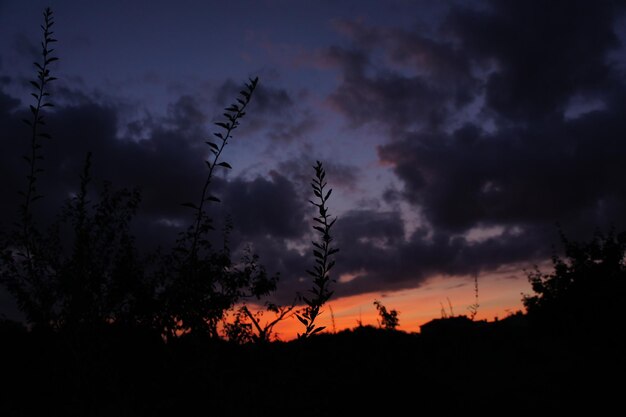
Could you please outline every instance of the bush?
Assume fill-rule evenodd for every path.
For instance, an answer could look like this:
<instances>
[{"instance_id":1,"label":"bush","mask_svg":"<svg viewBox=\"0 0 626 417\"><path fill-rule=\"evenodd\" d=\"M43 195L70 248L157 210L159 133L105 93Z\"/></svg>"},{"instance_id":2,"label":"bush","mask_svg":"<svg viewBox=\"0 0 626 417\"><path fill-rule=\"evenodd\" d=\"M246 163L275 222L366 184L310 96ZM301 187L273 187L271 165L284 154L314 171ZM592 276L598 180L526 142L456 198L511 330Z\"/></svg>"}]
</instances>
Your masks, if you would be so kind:
<instances>
[{"instance_id":1,"label":"bush","mask_svg":"<svg viewBox=\"0 0 626 417\"><path fill-rule=\"evenodd\" d=\"M537 269L528 273L528 277L535 295L524 295L523 302L529 316L534 322L566 334L581 332L602 332L606 335L615 331L616 326L621 326L626 302L626 232L616 233L612 231L605 234L598 232L590 241L584 242L571 241L561 232L561 241L564 251L564 257L555 254L552 258L553 271L545 274Z\"/></svg>"}]
</instances>

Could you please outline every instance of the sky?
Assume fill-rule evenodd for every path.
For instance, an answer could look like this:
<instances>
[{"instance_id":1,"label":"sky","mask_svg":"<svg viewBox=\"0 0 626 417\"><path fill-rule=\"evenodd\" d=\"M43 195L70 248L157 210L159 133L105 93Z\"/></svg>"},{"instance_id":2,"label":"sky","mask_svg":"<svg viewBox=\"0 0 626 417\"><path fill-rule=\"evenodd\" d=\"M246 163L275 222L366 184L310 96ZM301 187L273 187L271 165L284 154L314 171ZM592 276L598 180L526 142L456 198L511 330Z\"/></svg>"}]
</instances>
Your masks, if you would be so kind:
<instances>
[{"instance_id":1,"label":"sky","mask_svg":"<svg viewBox=\"0 0 626 417\"><path fill-rule=\"evenodd\" d=\"M329 201L330 215L337 218L333 241L339 249L333 274L333 296L321 321L338 329L378 323L374 300L399 313L400 330L418 331L421 324L446 314L466 314L475 297L474 279L478 280L478 319L492 320L522 309L522 295L532 292L525 273L536 266L549 267L550 256L559 248L558 227L570 238L589 239L594 231L624 228L626 207L626 118L625 1L335 1L233 0L226 2L192 0L168 1L0 0L0 226L7 228L15 217L27 167L20 158L28 145L28 130L21 122L31 103L29 81L36 73L43 10L49 5L54 12L57 62L52 66L54 108L46 117L52 139L45 143L42 185L47 192L38 209L42 219L50 218L75 189L86 152L93 152L93 174L95 181L110 181L116 187L139 187L143 198L133 226L139 246L149 249L170 244L192 215L181 203L198 199L206 174L207 141L216 130L214 124L250 78L260 79L245 117L224 151L224 158L234 169L219 174L212 186L222 202L210 208L217 222L231 216L234 226L230 243L236 248L251 247L270 274L281 274L274 302L287 303L313 286L305 271L314 263L309 242L313 238L310 182L316 160L323 161L333 193ZM11 317L18 315L9 295L0 291L0 314ZM299 325L295 318L279 328L280 337L291 338Z\"/></svg>"}]
</instances>

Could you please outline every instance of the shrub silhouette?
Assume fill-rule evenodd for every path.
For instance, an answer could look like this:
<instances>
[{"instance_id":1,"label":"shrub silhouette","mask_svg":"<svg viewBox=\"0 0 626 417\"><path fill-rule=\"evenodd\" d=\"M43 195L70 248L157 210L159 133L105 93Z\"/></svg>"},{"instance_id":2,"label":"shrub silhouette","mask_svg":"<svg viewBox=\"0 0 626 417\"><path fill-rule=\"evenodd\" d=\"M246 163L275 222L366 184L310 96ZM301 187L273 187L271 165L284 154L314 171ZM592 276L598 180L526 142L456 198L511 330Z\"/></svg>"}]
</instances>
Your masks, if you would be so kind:
<instances>
[{"instance_id":1,"label":"shrub silhouette","mask_svg":"<svg viewBox=\"0 0 626 417\"><path fill-rule=\"evenodd\" d=\"M130 224L140 201L139 190L112 190L111 183L105 182L95 201L89 198L91 154L87 153L78 193L66 203L49 240L57 243L52 247L49 270L54 271L58 309L56 316L56 327L74 329L92 325L102 325L106 323L149 323L148 311L143 310L139 303L145 304L148 296L152 294L144 275L143 270L130 228ZM66 224L71 231L69 239L64 239L63 228Z\"/></svg>"},{"instance_id":2,"label":"shrub silhouette","mask_svg":"<svg viewBox=\"0 0 626 417\"><path fill-rule=\"evenodd\" d=\"M622 326L623 308L626 303L626 233L616 233L612 231L605 234L597 232L591 240L586 242L571 241L560 231L560 237L564 252L564 257L555 254L552 258L553 272L543 273L537 268L527 273L529 281L535 294L523 296L523 302L529 317L535 322L554 330L568 334L578 333L582 331L593 332L613 333L616 326Z\"/></svg>"}]
</instances>

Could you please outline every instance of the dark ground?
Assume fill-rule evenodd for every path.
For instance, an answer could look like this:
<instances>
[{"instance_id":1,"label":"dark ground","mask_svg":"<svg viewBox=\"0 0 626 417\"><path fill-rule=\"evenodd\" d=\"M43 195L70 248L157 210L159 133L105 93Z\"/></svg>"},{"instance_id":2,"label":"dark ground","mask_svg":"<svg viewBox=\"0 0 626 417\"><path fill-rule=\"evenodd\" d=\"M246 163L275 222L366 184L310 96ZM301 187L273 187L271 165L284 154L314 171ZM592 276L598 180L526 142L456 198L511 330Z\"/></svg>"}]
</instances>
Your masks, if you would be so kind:
<instances>
[{"instance_id":1,"label":"dark ground","mask_svg":"<svg viewBox=\"0 0 626 417\"><path fill-rule=\"evenodd\" d=\"M333 334L322 334L307 340L271 343L266 345L235 345L220 341L180 339L166 345L158 337L131 330L100 329L89 337L29 332L9 322L3 322L0 335L3 353L0 362L3 384L0 396L0 415L4 417L21 416L240 416L428 415L492 414L507 415L558 413L588 411L596 415L619 405L612 414L623 408L625 362L622 342L618 339L604 340L564 337L535 329L519 316L497 323L454 323L453 319L443 320L416 335L364 326Z\"/></svg>"}]
</instances>

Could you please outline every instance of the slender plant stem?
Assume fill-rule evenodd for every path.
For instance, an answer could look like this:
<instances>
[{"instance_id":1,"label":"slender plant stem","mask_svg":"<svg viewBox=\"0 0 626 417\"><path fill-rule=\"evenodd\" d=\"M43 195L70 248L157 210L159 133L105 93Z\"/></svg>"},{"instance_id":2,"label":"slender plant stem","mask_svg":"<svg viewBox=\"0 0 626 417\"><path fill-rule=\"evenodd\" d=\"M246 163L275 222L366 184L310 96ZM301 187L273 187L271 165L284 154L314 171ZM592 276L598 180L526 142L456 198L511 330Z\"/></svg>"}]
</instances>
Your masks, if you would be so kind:
<instances>
[{"instance_id":1,"label":"slender plant stem","mask_svg":"<svg viewBox=\"0 0 626 417\"><path fill-rule=\"evenodd\" d=\"M214 197L207 194L213 177L214 171L216 166L222 166L230 169L230 165L223 162L217 163L228 141L232 136L232 131L239 126L239 121L245 114L245 110L258 83L258 77L250 80L246 85L247 91L242 91L241 94L244 98L238 100L240 105L232 105L225 110L232 113L224 113L229 122L219 122L215 124L225 129L224 133L216 133L215 136L221 139L221 144L217 145L212 142L206 142L211 146L211 150L214 155L213 163L207 162L209 170L204 184L199 202L196 208L196 216L191 247L190 256L196 258L198 242L202 233L202 222L206 215L204 208L206 202L213 200L218 200Z\"/></svg>"}]
</instances>

